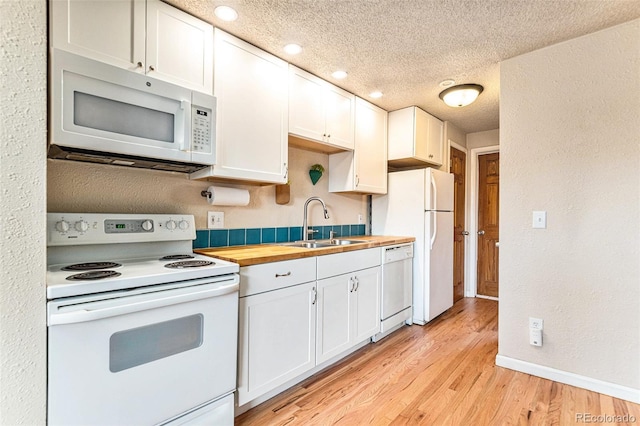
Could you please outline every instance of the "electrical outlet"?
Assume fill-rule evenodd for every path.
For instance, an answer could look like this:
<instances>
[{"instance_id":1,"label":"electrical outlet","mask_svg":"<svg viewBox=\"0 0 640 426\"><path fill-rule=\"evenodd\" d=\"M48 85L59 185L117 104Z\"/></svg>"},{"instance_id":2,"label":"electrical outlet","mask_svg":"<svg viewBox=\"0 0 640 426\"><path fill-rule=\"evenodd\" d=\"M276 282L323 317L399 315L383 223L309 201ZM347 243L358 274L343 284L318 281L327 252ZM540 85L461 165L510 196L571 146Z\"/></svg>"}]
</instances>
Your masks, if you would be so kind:
<instances>
[{"instance_id":1,"label":"electrical outlet","mask_svg":"<svg viewBox=\"0 0 640 426\"><path fill-rule=\"evenodd\" d=\"M358 224L363 224L363 216L362 214L358 214Z\"/></svg>"},{"instance_id":2,"label":"electrical outlet","mask_svg":"<svg viewBox=\"0 0 640 426\"><path fill-rule=\"evenodd\" d=\"M532 330L538 330L542 331L543 329L543 320L541 319L529 317L529 328Z\"/></svg>"},{"instance_id":3,"label":"electrical outlet","mask_svg":"<svg viewBox=\"0 0 640 426\"><path fill-rule=\"evenodd\" d=\"M220 229L224 228L224 212L217 212L209 211L208 214L208 218L207 225L208 229Z\"/></svg>"},{"instance_id":4,"label":"electrical outlet","mask_svg":"<svg viewBox=\"0 0 640 426\"><path fill-rule=\"evenodd\" d=\"M542 330L530 329L529 333L530 335L530 345L537 346L542 346Z\"/></svg>"}]
</instances>

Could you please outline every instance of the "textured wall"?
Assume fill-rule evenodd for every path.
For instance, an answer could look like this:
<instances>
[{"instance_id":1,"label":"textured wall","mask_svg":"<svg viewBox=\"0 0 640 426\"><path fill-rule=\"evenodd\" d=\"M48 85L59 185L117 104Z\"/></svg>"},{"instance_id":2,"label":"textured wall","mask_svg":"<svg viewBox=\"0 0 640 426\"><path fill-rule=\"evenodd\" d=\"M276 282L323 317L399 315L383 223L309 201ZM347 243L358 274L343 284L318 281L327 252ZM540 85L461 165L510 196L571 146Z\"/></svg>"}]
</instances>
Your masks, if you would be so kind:
<instances>
[{"instance_id":1,"label":"textured wall","mask_svg":"<svg viewBox=\"0 0 640 426\"><path fill-rule=\"evenodd\" d=\"M640 61L640 19L506 61L501 64L500 134L501 150L500 277L499 354L630 388L640 389ZM544 346L539 348L528 345L528 316L544 319ZM547 210L548 229L532 229L532 210Z\"/></svg>"},{"instance_id":2,"label":"textured wall","mask_svg":"<svg viewBox=\"0 0 640 426\"><path fill-rule=\"evenodd\" d=\"M0 5L0 96L2 103L0 110L0 254L0 425L26 424L33 425L45 423L46 376L45 259L45 194L46 102L46 1L3 1Z\"/></svg>"},{"instance_id":3,"label":"textured wall","mask_svg":"<svg viewBox=\"0 0 640 426\"><path fill-rule=\"evenodd\" d=\"M358 213L366 217L366 197L361 195L329 193L327 171L314 187L311 182L308 173L311 164L319 163L328 168L328 155L290 147L289 152L291 200L287 205L275 204L275 186L231 186L249 189L251 199L247 207L230 207L210 206L199 193L214 183L203 181L190 181L185 174L56 160L48 160L48 212L178 213L194 214L198 230L206 227L207 211L221 211L225 213L225 228L265 227L272 226L301 226L303 218L303 204L309 196L320 196L326 202L330 215L330 220L324 220L319 203L312 203L309 208L309 225L358 224ZM215 185L229 185L221 182Z\"/></svg>"},{"instance_id":4,"label":"textured wall","mask_svg":"<svg viewBox=\"0 0 640 426\"><path fill-rule=\"evenodd\" d=\"M499 128L494 130L484 131L482 132L470 133L466 135L466 145L469 150L477 148L499 145L500 141L499 136Z\"/></svg>"}]
</instances>

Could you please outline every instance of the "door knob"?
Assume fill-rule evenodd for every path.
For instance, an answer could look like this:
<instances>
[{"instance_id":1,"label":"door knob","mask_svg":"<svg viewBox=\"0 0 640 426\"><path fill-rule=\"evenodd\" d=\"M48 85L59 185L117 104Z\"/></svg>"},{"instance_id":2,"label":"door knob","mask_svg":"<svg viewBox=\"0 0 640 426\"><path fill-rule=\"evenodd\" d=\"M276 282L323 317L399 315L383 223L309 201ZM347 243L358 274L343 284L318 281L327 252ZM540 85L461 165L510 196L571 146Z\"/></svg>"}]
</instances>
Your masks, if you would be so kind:
<instances>
[{"instance_id":1,"label":"door knob","mask_svg":"<svg viewBox=\"0 0 640 426\"><path fill-rule=\"evenodd\" d=\"M495 247L498 247L499 249L499 241L496 241L495 243Z\"/></svg>"},{"instance_id":2,"label":"door knob","mask_svg":"<svg viewBox=\"0 0 640 426\"><path fill-rule=\"evenodd\" d=\"M470 234L468 231L463 231L460 233L464 236L466 236Z\"/></svg>"},{"instance_id":3,"label":"door knob","mask_svg":"<svg viewBox=\"0 0 640 426\"><path fill-rule=\"evenodd\" d=\"M481 235L485 235L485 230L479 230L478 233L478 235L483 236Z\"/></svg>"}]
</instances>

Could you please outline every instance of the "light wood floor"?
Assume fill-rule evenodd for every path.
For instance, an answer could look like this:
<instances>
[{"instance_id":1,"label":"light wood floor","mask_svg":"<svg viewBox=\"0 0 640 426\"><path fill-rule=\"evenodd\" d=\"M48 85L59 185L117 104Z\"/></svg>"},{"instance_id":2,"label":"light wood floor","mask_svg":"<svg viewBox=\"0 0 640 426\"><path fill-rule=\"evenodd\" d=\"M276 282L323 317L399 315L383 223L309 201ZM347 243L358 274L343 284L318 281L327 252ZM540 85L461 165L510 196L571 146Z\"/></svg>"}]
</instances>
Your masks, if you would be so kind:
<instances>
[{"instance_id":1,"label":"light wood floor","mask_svg":"<svg viewBox=\"0 0 640 426\"><path fill-rule=\"evenodd\" d=\"M640 405L495 366L497 347L497 302L483 299L466 298L456 303L449 311L427 325L406 327L377 343L369 345L337 364L236 418L236 425L417 425L563 425L587 423L577 418L583 412L593 416L608 415L604 424L628 424L616 421L612 416L635 416L635 424L640 424Z\"/></svg>"}]
</instances>

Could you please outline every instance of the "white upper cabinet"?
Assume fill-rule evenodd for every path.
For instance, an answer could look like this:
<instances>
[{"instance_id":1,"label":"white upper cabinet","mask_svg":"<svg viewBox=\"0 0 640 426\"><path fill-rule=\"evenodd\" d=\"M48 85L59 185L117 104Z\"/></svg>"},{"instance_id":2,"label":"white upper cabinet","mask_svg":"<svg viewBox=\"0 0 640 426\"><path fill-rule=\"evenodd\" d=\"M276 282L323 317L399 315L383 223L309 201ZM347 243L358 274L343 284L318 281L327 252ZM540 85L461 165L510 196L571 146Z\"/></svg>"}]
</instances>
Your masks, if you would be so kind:
<instances>
[{"instance_id":1,"label":"white upper cabinet","mask_svg":"<svg viewBox=\"0 0 640 426\"><path fill-rule=\"evenodd\" d=\"M354 192L374 194L387 194L387 115L386 111L356 96L355 109L355 147L353 152L342 152L329 155L329 192Z\"/></svg>"},{"instance_id":2,"label":"white upper cabinet","mask_svg":"<svg viewBox=\"0 0 640 426\"><path fill-rule=\"evenodd\" d=\"M388 160L389 166L400 168L426 164L441 166L443 159L443 148L444 126L443 122L417 107L413 106L389 113L388 154Z\"/></svg>"},{"instance_id":3,"label":"white upper cabinet","mask_svg":"<svg viewBox=\"0 0 640 426\"><path fill-rule=\"evenodd\" d=\"M354 148L355 96L317 77L290 64L289 69L289 133L295 136L342 149L350 150Z\"/></svg>"},{"instance_id":4,"label":"white upper cabinet","mask_svg":"<svg viewBox=\"0 0 640 426\"><path fill-rule=\"evenodd\" d=\"M288 118L288 100L287 63L280 59L220 30L215 29L215 77L214 94L217 100L216 141L216 165L191 174L192 179L215 177L263 183L286 183L288 171L287 167L288 149L287 140Z\"/></svg>"},{"instance_id":5,"label":"white upper cabinet","mask_svg":"<svg viewBox=\"0 0 640 426\"><path fill-rule=\"evenodd\" d=\"M153 77L168 81L206 93L212 93L213 83L213 26L158 0L147 0L147 15L146 72Z\"/></svg>"},{"instance_id":6,"label":"white upper cabinet","mask_svg":"<svg viewBox=\"0 0 640 426\"><path fill-rule=\"evenodd\" d=\"M213 26L158 0L91 0L51 0L51 38L53 47L133 71L147 74L156 78L206 93L211 94L213 86Z\"/></svg>"}]
</instances>

